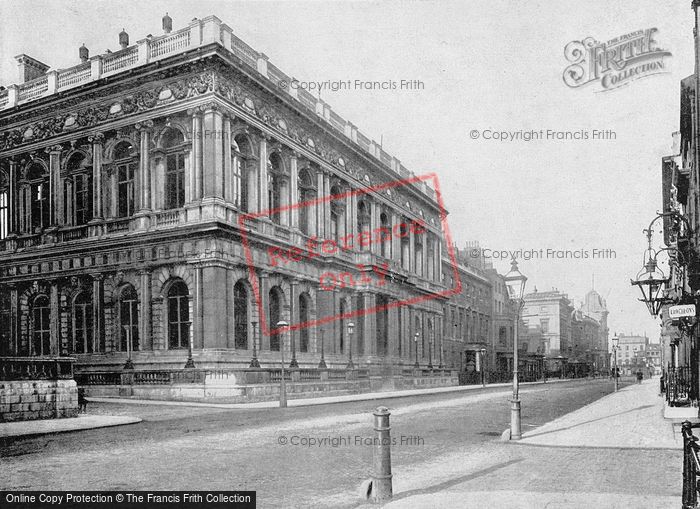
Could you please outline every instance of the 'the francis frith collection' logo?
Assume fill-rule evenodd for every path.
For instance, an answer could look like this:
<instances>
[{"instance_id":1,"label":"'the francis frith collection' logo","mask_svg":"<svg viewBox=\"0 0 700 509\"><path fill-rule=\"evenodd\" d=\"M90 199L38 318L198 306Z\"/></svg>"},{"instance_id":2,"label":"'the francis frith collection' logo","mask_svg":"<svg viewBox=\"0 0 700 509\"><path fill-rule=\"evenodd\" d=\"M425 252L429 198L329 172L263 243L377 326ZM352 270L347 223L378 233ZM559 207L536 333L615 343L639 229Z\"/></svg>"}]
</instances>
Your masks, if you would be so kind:
<instances>
[{"instance_id":1,"label":"'the francis frith collection' logo","mask_svg":"<svg viewBox=\"0 0 700 509\"><path fill-rule=\"evenodd\" d=\"M566 85L572 88L577 88L597 81L602 91L607 91L626 85L635 80L667 71L667 63L663 58L672 56L669 51L659 48L654 38L657 28L648 28L620 36L603 43L597 41L591 37L578 41L573 41L566 45L564 52L570 64L564 71L563 78Z\"/></svg>"}]
</instances>

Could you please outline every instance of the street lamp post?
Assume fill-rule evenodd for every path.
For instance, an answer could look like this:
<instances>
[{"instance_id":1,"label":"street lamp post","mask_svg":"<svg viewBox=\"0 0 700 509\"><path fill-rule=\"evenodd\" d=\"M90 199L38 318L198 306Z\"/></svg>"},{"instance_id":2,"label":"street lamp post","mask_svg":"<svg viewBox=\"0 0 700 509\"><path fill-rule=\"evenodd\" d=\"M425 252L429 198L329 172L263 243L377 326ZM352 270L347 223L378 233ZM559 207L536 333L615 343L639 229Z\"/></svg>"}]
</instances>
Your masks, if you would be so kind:
<instances>
[{"instance_id":1,"label":"street lamp post","mask_svg":"<svg viewBox=\"0 0 700 509\"><path fill-rule=\"evenodd\" d=\"M481 354L481 360L480 364L481 374L482 387L485 387L485 366L484 364L486 351L485 347L480 350Z\"/></svg>"},{"instance_id":2,"label":"street lamp post","mask_svg":"<svg viewBox=\"0 0 700 509\"><path fill-rule=\"evenodd\" d=\"M417 348L419 334L417 331L414 336L415 357L415 359L414 368L418 369L420 367L418 361L418 346Z\"/></svg>"},{"instance_id":3,"label":"street lamp post","mask_svg":"<svg viewBox=\"0 0 700 509\"><path fill-rule=\"evenodd\" d=\"M253 356L250 363L249 368L261 368L259 361L257 357L257 348L256 331L257 321L252 321L251 324L253 331L252 337L253 345Z\"/></svg>"},{"instance_id":4,"label":"street lamp post","mask_svg":"<svg viewBox=\"0 0 700 509\"><path fill-rule=\"evenodd\" d=\"M352 358L352 347L353 341L354 323L350 321L347 325L349 339L348 350L348 362L346 368L348 370L354 370L354 364Z\"/></svg>"},{"instance_id":5,"label":"street lamp post","mask_svg":"<svg viewBox=\"0 0 700 509\"><path fill-rule=\"evenodd\" d=\"M195 366L192 355L193 353L193 338L192 334L189 334L188 343L188 358L184 367L187 369L191 369L196 367ZM186 322L189 327L190 322Z\"/></svg>"},{"instance_id":6,"label":"street lamp post","mask_svg":"<svg viewBox=\"0 0 700 509\"><path fill-rule=\"evenodd\" d=\"M325 360L324 353L324 330L322 329L320 330L321 336L321 358L319 362L318 368L321 369L326 369L327 367Z\"/></svg>"},{"instance_id":7,"label":"street lamp post","mask_svg":"<svg viewBox=\"0 0 700 509\"><path fill-rule=\"evenodd\" d=\"M511 263L511 270L504 278L511 299L517 302L517 310L515 318L514 331L513 377L513 396L511 408L510 440L518 440L522 437L521 428L521 403L519 399L518 358L518 333L520 315L523 305L523 300L524 290L527 279L519 270L515 257Z\"/></svg>"},{"instance_id":8,"label":"street lamp post","mask_svg":"<svg viewBox=\"0 0 700 509\"><path fill-rule=\"evenodd\" d=\"M276 333L280 335L280 339L281 369L280 392L280 399L279 404L280 408L287 408L286 387L285 373L284 350L284 339L283 332L284 328L288 327L290 325L285 321L279 321L276 325L277 330Z\"/></svg>"},{"instance_id":9,"label":"street lamp post","mask_svg":"<svg viewBox=\"0 0 700 509\"><path fill-rule=\"evenodd\" d=\"M619 337L615 335L612 339L613 348L614 362L614 369L613 373L614 381L614 391L617 392L618 390L618 379L617 356L617 350L619 347Z\"/></svg>"}]
</instances>

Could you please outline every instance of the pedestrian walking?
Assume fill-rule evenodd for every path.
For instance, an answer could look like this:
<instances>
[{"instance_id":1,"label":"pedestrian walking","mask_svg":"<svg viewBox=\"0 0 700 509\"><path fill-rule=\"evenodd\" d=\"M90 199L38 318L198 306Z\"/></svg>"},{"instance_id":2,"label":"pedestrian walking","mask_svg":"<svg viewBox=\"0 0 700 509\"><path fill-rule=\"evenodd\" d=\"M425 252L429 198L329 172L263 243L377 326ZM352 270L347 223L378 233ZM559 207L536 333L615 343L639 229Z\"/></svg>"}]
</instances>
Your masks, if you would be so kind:
<instances>
[{"instance_id":1,"label":"pedestrian walking","mask_svg":"<svg viewBox=\"0 0 700 509\"><path fill-rule=\"evenodd\" d=\"M642 383L643 377L644 376L641 370L639 370L636 375L637 379L637 383L640 384Z\"/></svg>"}]
</instances>

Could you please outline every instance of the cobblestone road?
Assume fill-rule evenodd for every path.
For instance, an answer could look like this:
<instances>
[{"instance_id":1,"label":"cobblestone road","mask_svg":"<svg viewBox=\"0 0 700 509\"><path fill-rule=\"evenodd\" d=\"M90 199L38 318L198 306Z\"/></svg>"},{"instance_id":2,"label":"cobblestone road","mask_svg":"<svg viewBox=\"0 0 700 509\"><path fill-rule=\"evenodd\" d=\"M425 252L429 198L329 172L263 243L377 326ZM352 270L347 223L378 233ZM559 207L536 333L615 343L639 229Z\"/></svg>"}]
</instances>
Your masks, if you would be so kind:
<instances>
[{"instance_id":1,"label":"cobblestone road","mask_svg":"<svg viewBox=\"0 0 700 509\"><path fill-rule=\"evenodd\" d=\"M23 439L9 439L1 444L0 486L4 489L128 489L139 490L172 489L256 489L260 507L355 507L359 504L356 494L360 482L368 476L373 449L363 441L372 437L372 409L383 404L392 410L392 434L399 442L392 452L396 488L405 491L411 478L441 472L435 479L436 490L447 478L444 469L435 469L449 458L461 458L453 464L464 466L464 470L453 475L482 489L486 478L490 486L505 483L542 489L571 489L586 483L619 483L624 475L630 490L678 490L679 455L675 451L625 452L600 452L592 465L578 465L569 449L542 447L516 447L496 441L509 422L509 392L499 387L479 391L285 409L233 410L182 406L128 405L93 403L88 412L116 415L136 415L144 420L139 424ZM524 387L522 392L524 429L533 428L582 406L613 390L609 381L575 382ZM580 478L581 468L597 468L603 481Z\"/></svg>"}]
</instances>

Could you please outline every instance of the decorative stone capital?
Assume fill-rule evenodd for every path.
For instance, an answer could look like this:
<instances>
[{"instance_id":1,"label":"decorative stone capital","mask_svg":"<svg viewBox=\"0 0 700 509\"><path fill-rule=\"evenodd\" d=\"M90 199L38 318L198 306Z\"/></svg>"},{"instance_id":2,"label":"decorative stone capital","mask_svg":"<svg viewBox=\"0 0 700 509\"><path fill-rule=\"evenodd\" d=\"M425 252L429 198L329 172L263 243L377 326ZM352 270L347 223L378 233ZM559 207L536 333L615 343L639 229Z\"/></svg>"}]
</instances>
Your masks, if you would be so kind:
<instances>
[{"instance_id":1,"label":"decorative stone capital","mask_svg":"<svg viewBox=\"0 0 700 509\"><path fill-rule=\"evenodd\" d=\"M140 131L148 131L152 129L155 123L151 120L145 120L135 124L135 128Z\"/></svg>"},{"instance_id":2,"label":"decorative stone capital","mask_svg":"<svg viewBox=\"0 0 700 509\"><path fill-rule=\"evenodd\" d=\"M187 114L194 117L202 115L205 109L201 106L196 106L191 108L187 109Z\"/></svg>"},{"instance_id":3,"label":"decorative stone capital","mask_svg":"<svg viewBox=\"0 0 700 509\"><path fill-rule=\"evenodd\" d=\"M221 106L217 103L212 101L200 107L201 108L206 112L221 111Z\"/></svg>"},{"instance_id":4,"label":"decorative stone capital","mask_svg":"<svg viewBox=\"0 0 700 509\"><path fill-rule=\"evenodd\" d=\"M90 275L94 281L103 281L105 276L101 273L92 273L94 274L90 274Z\"/></svg>"},{"instance_id":5,"label":"decorative stone capital","mask_svg":"<svg viewBox=\"0 0 700 509\"><path fill-rule=\"evenodd\" d=\"M104 133L98 132L92 134L88 137L88 141L93 144L103 144L105 139L105 137Z\"/></svg>"}]
</instances>

